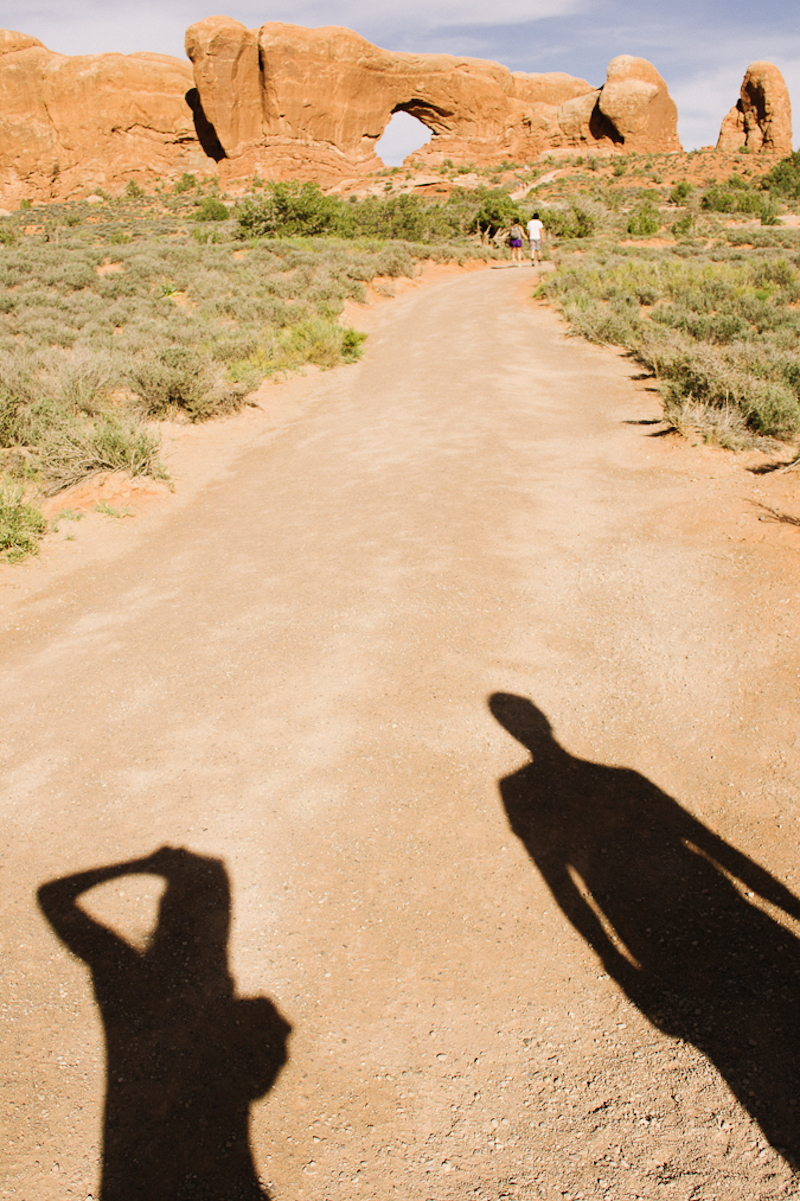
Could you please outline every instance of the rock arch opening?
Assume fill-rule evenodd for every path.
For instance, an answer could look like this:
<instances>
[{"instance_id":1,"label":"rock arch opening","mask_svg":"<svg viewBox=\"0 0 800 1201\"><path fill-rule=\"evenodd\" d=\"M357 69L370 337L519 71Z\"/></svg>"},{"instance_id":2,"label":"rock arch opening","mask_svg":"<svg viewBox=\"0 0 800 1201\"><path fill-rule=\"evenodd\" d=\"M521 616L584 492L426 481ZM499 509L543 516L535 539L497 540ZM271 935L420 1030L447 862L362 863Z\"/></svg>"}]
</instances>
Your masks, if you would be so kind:
<instances>
[{"instance_id":1,"label":"rock arch opening","mask_svg":"<svg viewBox=\"0 0 800 1201\"><path fill-rule=\"evenodd\" d=\"M376 144L375 150L385 166L400 166L406 157L430 142L433 134L432 128L404 108L394 111L381 137Z\"/></svg>"}]
</instances>

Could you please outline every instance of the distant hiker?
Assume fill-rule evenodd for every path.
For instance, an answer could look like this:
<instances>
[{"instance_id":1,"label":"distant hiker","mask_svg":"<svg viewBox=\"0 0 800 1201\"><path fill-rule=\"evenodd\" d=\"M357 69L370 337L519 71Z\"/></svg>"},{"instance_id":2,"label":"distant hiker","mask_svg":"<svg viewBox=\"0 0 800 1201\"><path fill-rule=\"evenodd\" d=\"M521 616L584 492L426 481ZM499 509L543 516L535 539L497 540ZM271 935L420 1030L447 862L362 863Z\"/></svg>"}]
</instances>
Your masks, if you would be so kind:
<instances>
[{"instance_id":1,"label":"distant hiker","mask_svg":"<svg viewBox=\"0 0 800 1201\"><path fill-rule=\"evenodd\" d=\"M509 236L509 243L511 250L512 260L517 266L522 266L522 240L524 235L524 231L519 221L515 220L510 227Z\"/></svg>"},{"instance_id":2,"label":"distant hiker","mask_svg":"<svg viewBox=\"0 0 800 1201\"><path fill-rule=\"evenodd\" d=\"M541 252L544 226L539 217L539 212L536 211L526 225L527 235L530 243L531 265L533 266L537 260L541 262Z\"/></svg>"}]
</instances>

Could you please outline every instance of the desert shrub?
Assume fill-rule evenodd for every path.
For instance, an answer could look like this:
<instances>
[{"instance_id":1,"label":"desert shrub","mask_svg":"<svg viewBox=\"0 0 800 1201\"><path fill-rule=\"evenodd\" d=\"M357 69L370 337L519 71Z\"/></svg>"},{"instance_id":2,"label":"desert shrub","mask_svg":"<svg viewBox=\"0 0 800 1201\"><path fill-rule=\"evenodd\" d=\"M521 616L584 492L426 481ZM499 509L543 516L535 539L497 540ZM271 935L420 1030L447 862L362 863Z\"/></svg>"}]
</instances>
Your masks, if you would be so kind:
<instances>
[{"instance_id":1,"label":"desert shrub","mask_svg":"<svg viewBox=\"0 0 800 1201\"><path fill-rule=\"evenodd\" d=\"M289 327L277 342L276 365L282 367L293 366L307 362L324 367L332 367L341 361L352 362L360 357L362 344L366 336L351 328L343 327L328 318L316 317Z\"/></svg>"},{"instance_id":2,"label":"desert shrub","mask_svg":"<svg viewBox=\"0 0 800 1201\"><path fill-rule=\"evenodd\" d=\"M91 224L65 225L68 206L54 206L61 243L9 242L0 256L0 437L6 468L13 460L27 480L48 491L99 469L160 470L146 418L179 413L195 421L237 408L265 374L313 362L326 366L358 357L363 336L340 326L337 318L347 297L364 298L366 284L377 275L413 275L420 258L444 259L495 253L443 240L440 235L462 237L481 198L456 194L452 205L432 205L413 197L388 197L365 207L346 238L331 228L322 240L281 230L251 247L211 241L200 245L187 232L197 198L191 192L163 197L160 216L126 195L93 212ZM318 203L320 191L293 186L282 189L289 214ZM324 208L338 214L347 203L323 196ZM424 243L396 239L397 230L430 239ZM231 227L218 223L227 238Z\"/></svg>"},{"instance_id":3,"label":"desert shrub","mask_svg":"<svg viewBox=\"0 0 800 1201\"><path fill-rule=\"evenodd\" d=\"M792 306L800 292L797 267L784 256L769 251L733 259L694 252L690 260L681 257L676 251L596 254L564 262L556 274L542 283L541 291L557 300L575 331L592 340L625 346L657 376L666 411L682 421L690 411L695 425L698 407L709 411L704 434L723 444L732 446L743 430L753 434L792 438L800 434L800 316Z\"/></svg>"},{"instance_id":4,"label":"desert shrub","mask_svg":"<svg viewBox=\"0 0 800 1201\"><path fill-rule=\"evenodd\" d=\"M198 182L194 174L184 172L174 186L173 189L174 194L179 195L194 190L198 189Z\"/></svg>"},{"instance_id":5,"label":"desert shrub","mask_svg":"<svg viewBox=\"0 0 800 1201\"><path fill-rule=\"evenodd\" d=\"M166 470L157 458L160 441L159 434L132 422L124 423L114 418L102 418L87 426L72 423L55 426L47 430L41 440L38 449L42 469L48 482L46 492L53 494L101 471L125 470L132 475L147 475L157 478L167 478Z\"/></svg>"},{"instance_id":6,"label":"desert shrub","mask_svg":"<svg viewBox=\"0 0 800 1201\"><path fill-rule=\"evenodd\" d=\"M230 217L230 213L226 205L214 196L207 196L203 198L193 216L196 221L221 221L226 220Z\"/></svg>"},{"instance_id":7,"label":"desert shrub","mask_svg":"<svg viewBox=\"0 0 800 1201\"><path fill-rule=\"evenodd\" d=\"M181 410L192 420L203 420L226 406L230 412L229 399L221 388L211 360L190 347L169 346L159 352L143 358L132 364L127 373L127 381L133 392L140 397L144 411L149 417L168 417Z\"/></svg>"},{"instance_id":8,"label":"desert shrub","mask_svg":"<svg viewBox=\"0 0 800 1201\"><path fill-rule=\"evenodd\" d=\"M671 227L672 234L677 239L685 239L691 237L694 229L694 221L691 213L686 213L683 217L679 218Z\"/></svg>"},{"instance_id":9,"label":"desert shrub","mask_svg":"<svg viewBox=\"0 0 800 1201\"><path fill-rule=\"evenodd\" d=\"M627 232L638 237L647 237L656 234L661 226L661 219L658 210L648 202L643 202L632 211L627 222Z\"/></svg>"},{"instance_id":10,"label":"desert shrub","mask_svg":"<svg viewBox=\"0 0 800 1201\"><path fill-rule=\"evenodd\" d=\"M109 352L96 350L86 347L79 347L71 357L60 356L50 364L49 372L45 374L45 387L67 411L94 416L101 412L108 401L110 392L118 381L119 371Z\"/></svg>"},{"instance_id":11,"label":"desert shrub","mask_svg":"<svg viewBox=\"0 0 800 1201\"><path fill-rule=\"evenodd\" d=\"M692 185L686 180L681 180L672 188L669 198L672 203L677 205L684 204L693 190Z\"/></svg>"},{"instance_id":12,"label":"desert shrub","mask_svg":"<svg viewBox=\"0 0 800 1201\"><path fill-rule=\"evenodd\" d=\"M584 207L573 205L567 208L539 208L539 212L546 229L550 235L560 239L576 239L589 237L594 233L596 226L594 216Z\"/></svg>"},{"instance_id":13,"label":"desert shrub","mask_svg":"<svg viewBox=\"0 0 800 1201\"><path fill-rule=\"evenodd\" d=\"M800 151L795 151L775 165L761 178L761 187L782 197L794 199L800 198Z\"/></svg>"},{"instance_id":14,"label":"desert shrub","mask_svg":"<svg viewBox=\"0 0 800 1201\"><path fill-rule=\"evenodd\" d=\"M591 341L603 345L627 345L637 340L636 332L641 318L631 305L625 307L619 306L611 307L588 297L564 305L564 313L574 330Z\"/></svg>"},{"instance_id":15,"label":"desert shrub","mask_svg":"<svg viewBox=\"0 0 800 1201\"><path fill-rule=\"evenodd\" d=\"M38 553L39 539L46 529L46 522L41 511L23 501L23 488L0 481L0 555L9 562L15 562L30 554Z\"/></svg>"}]
</instances>

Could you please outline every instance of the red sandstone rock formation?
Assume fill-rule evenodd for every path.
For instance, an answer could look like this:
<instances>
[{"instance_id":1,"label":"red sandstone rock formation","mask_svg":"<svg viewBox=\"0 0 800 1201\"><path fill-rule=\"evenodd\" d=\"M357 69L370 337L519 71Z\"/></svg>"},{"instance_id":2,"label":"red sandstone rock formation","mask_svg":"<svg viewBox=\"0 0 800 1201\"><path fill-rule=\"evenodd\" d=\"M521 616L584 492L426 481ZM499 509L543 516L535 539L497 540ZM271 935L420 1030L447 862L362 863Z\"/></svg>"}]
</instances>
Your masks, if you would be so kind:
<instances>
[{"instance_id":1,"label":"red sandstone rock formation","mask_svg":"<svg viewBox=\"0 0 800 1201\"><path fill-rule=\"evenodd\" d=\"M661 76L647 60L622 54L613 59L608 67L607 80L601 91L598 101L598 108L627 149L643 152L668 152L681 150L677 132L677 109Z\"/></svg>"},{"instance_id":2,"label":"red sandstone rock formation","mask_svg":"<svg viewBox=\"0 0 800 1201\"><path fill-rule=\"evenodd\" d=\"M44 199L83 195L101 187L118 192L130 178L146 184L187 171L241 180L258 171L272 178L307 178L329 183L381 167L374 148L394 112L407 111L433 130L432 142L414 155L436 167L445 160L489 166L507 159L525 162L550 149L677 150L676 111L663 80L647 61L626 56L613 60L603 89L562 73L525 75L489 61L448 56L390 53L347 30L334 27L313 29L270 22L253 31L228 17L211 17L189 28L185 45L194 69L168 56L145 54L69 57L50 52L36 38L0 30L0 207L26 197Z\"/></svg>"},{"instance_id":3,"label":"red sandstone rock formation","mask_svg":"<svg viewBox=\"0 0 800 1201\"><path fill-rule=\"evenodd\" d=\"M784 156L792 152L791 104L787 87L780 71L771 63L757 60L748 67L741 88L740 98L723 120L717 145L718 150L732 152L747 147L751 150Z\"/></svg>"},{"instance_id":4,"label":"red sandstone rock formation","mask_svg":"<svg viewBox=\"0 0 800 1201\"><path fill-rule=\"evenodd\" d=\"M156 54L65 56L48 51L37 39L10 31L0 31L0 205L14 204L23 198L42 199L84 195L99 187L119 191L128 179L151 183L159 176L173 178L185 171L212 173L215 163L201 147L187 93L194 93L191 68L180 60Z\"/></svg>"},{"instance_id":5,"label":"red sandstone rock formation","mask_svg":"<svg viewBox=\"0 0 800 1201\"><path fill-rule=\"evenodd\" d=\"M433 140L414 156L436 166L446 159L486 166L509 158L525 162L554 147L623 147L627 150L679 150L676 109L660 76L647 61L624 56L613 61L603 90L565 74L524 75L489 61L440 55L417 55L386 52L346 29L331 27L313 30L274 22L252 31L228 17L210 17L189 28L186 43L204 113L214 127L227 159L220 168L228 179L258 170L273 177L303 177L330 180L380 167L374 148L394 112L407 111L433 131Z\"/></svg>"}]
</instances>

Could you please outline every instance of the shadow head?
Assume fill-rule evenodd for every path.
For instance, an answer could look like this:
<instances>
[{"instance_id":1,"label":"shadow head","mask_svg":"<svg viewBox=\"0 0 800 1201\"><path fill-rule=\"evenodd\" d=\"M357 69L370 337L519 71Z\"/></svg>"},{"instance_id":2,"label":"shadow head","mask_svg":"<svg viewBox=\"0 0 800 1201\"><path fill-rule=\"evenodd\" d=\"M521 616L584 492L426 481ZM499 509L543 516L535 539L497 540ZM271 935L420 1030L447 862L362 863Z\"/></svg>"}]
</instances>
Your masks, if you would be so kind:
<instances>
[{"instance_id":1,"label":"shadow head","mask_svg":"<svg viewBox=\"0 0 800 1201\"><path fill-rule=\"evenodd\" d=\"M556 745L553 736L552 728L547 718L529 699L509 693L493 693L489 699L489 708L495 718L513 737L534 754L542 753Z\"/></svg>"}]
</instances>

